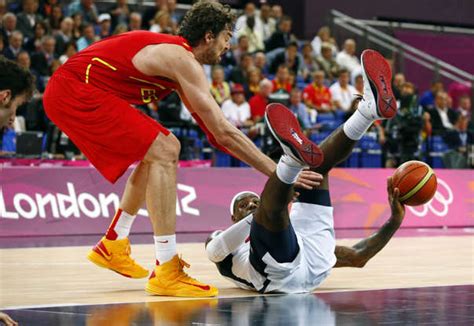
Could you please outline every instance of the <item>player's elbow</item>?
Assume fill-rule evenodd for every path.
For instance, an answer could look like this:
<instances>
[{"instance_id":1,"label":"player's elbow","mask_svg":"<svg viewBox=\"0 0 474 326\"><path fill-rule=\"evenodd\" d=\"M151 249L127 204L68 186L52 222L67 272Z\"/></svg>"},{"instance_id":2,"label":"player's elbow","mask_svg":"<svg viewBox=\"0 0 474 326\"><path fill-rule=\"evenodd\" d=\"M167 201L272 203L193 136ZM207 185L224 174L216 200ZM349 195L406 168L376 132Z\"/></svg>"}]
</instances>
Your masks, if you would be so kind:
<instances>
[{"instance_id":1,"label":"player's elbow","mask_svg":"<svg viewBox=\"0 0 474 326\"><path fill-rule=\"evenodd\" d=\"M214 231L209 237L206 242L205 249L206 247L206 252L209 260L215 263L222 261L223 257L222 256L222 246L219 240L220 239L214 239L222 232L220 231Z\"/></svg>"}]
</instances>

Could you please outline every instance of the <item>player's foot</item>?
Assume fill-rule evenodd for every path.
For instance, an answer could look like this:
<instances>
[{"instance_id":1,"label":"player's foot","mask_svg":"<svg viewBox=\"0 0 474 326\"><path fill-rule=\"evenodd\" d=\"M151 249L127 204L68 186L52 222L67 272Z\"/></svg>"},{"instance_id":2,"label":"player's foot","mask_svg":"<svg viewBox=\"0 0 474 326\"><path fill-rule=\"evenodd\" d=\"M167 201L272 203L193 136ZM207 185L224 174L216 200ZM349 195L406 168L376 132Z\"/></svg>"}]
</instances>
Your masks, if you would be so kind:
<instances>
[{"instance_id":1,"label":"player's foot","mask_svg":"<svg viewBox=\"0 0 474 326\"><path fill-rule=\"evenodd\" d=\"M117 240L109 240L103 237L89 253L87 257L93 263L101 267L110 269L124 276L131 278L143 278L148 276L148 271L134 261L130 256L131 252L130 243L128 238Z\"/></svg>"},{"instance_id":2,"label":"player's foot","mask_svg":"<svg viewBox=\"0 0 474 326\"><path fill-rule=\"evenodd\" d=\"M265 116L266 121L269 128L274 137L277 139L285 153L303 165L307 165L311 167L317 167L321 165L323 161L323 153L318 146L307 138L302 131L298 121L294 114L282 104L272 103L267 106Z\"/></svg>"},{"instance_id":3,"label":"player's foot","mask_svg":"<svg viewBox=\"0 0 474 326\"><path fill-rule=\"evenodd\" d=\"M363 51L361 58L364 86L364 94L363 98L367 103L367 105L359 105L359 111L367 118L372 120L385 119L389 119L396 115L397 109L397 104L391 87L392 73L389 64L381 54L373 50L369 49Z\"/></svg>"},{"instance_id":4,"label":"player's foot","mask_svg":"<svg viewBox=\"0 0 474 326\"><path fill-rule=\"evenodd\" d=\"M167 296L190 297L210 297L217 296L218 292L218 289L212 286L201 283L187 275L184 271L184 267L190 268L188 264L177 255L175 255L171 260L161 265L156 266L149 279L145 289L149 294Z\"/></svg>"}]
</instances>

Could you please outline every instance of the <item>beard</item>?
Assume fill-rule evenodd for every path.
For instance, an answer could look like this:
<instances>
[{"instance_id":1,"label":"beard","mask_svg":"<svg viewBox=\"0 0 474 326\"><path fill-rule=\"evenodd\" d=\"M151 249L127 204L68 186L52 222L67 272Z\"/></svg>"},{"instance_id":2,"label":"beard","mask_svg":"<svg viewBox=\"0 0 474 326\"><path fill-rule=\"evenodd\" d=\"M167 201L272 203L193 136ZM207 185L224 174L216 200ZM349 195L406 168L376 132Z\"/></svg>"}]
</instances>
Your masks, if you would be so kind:
<instances>
[{"instance_id":1,"label":"beard","mask_svg":"<svg viewBox=\"0 0 474 326\"><path fill-rule=\"evenodd\" d=\"M203 57L203 64L211 65L215 65L220 63L222 54L219 52L218 52L211 48L211 49L208 50Z\"/></svg>"}]
</instances>

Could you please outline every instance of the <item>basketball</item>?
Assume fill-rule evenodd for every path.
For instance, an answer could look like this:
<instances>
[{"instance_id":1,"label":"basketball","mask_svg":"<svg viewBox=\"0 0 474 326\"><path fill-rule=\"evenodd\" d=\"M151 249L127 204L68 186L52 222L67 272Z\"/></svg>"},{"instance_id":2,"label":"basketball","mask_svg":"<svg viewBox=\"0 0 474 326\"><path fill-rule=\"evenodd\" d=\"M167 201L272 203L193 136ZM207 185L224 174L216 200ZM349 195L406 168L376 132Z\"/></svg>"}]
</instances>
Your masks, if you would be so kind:
<instances>
[{"instance_id":1,"label":"basketball","mask_svg":"<svg viewBox=\"0 0 474 326\"><path fill-rule=\"evenodd\" d=\"M437 178L430 166L423 162L414 160L403 163L393 174L393 188L399 188L400 192L400 200L403 204L411 206L417 206L426 203L433 198L437 188Z\"/></svg>"}]
</instances>

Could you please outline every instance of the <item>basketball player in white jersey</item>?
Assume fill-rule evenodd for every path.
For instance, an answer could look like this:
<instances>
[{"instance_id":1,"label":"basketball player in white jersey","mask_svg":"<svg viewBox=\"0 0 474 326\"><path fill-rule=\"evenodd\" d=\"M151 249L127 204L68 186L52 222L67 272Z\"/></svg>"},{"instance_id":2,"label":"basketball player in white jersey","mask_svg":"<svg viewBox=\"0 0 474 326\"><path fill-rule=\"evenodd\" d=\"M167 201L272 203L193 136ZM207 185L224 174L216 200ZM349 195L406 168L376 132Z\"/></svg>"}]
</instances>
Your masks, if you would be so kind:
<instances>
[{"instance_id":1,"label":"basketball player in white jersey","mask_svg":"<svg viewBox=\"0 0 474 326\"><path fill-rule=\"evenodd\" d=\"M328 174L331 169L350 155L355 144L375 120L393 118L397 109L390 85L391 71L385 59L375 51L365 50L361 57L364 81L364 95L357 103L357 110L344 125L335 131L320 144L320 149L304 136L294 115L282 105L272 104L267 107L266 120L270 130L283 148L284 154L278 163L276 171L267 182L261 196L251 192L238 193L231 202L231 210L233 225L223 232L215 231L206 242L206 249L209 259L215 263L220 273L241 288L267 293L271 292L296 293L312 291L326 278L333 267L362 267L385 246L402 223L405 212L404 207L399 201L399 190L393 188L390 177L387 182L388 199L391 209L391 217L376 233L351 247L336 246L334 230L333 215L329 192ZM298 175L307 166L325 178L318 188L311 190L299 190L298 198L288 213L288 206L294 195L293 187Z\"/></svg>"}]
</instances>

